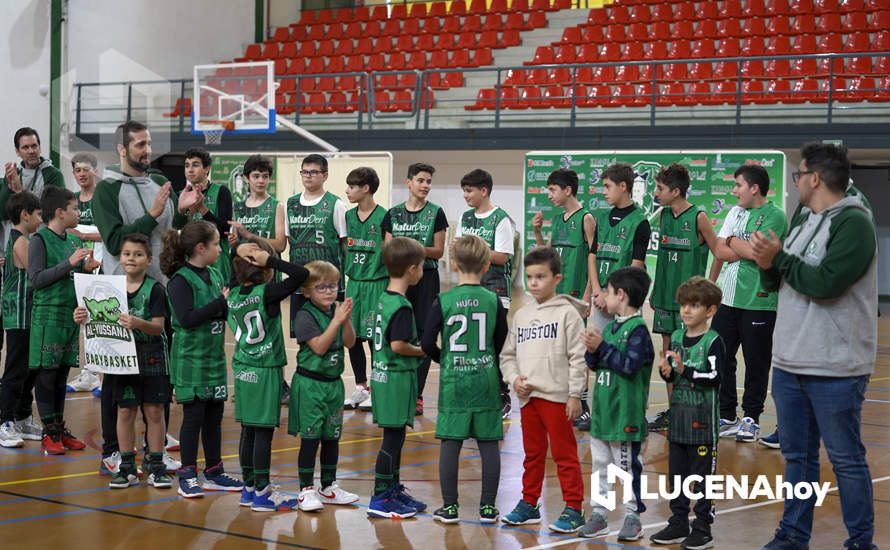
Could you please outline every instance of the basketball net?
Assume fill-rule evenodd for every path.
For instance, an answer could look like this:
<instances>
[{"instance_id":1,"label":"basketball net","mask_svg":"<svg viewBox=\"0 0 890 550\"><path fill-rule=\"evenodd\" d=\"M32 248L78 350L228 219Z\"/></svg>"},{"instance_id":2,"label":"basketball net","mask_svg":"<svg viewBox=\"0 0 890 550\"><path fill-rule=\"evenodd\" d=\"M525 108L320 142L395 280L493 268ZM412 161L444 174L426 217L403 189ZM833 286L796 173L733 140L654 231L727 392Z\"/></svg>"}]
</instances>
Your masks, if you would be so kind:
<instances>
[{"instance_id":1,"label":"basketball net","mask_svg":"<svg viewBox=\"0 0 890 550\"><path fill-rule=\"evenodd\" d=\"M204 120L200 123L209 126L202 131L204 135L206 145L217 145L221 144L223 134L234 129L234 121L230 120Z\"/></svg>"}]
</instances>

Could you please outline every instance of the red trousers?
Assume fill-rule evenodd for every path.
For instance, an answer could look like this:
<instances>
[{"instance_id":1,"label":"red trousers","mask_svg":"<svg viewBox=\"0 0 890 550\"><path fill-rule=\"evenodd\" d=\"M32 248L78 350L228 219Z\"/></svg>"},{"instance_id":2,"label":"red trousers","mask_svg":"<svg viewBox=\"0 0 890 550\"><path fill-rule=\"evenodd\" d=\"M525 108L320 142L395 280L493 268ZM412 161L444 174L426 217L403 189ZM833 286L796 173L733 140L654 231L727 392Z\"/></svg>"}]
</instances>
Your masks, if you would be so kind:
<instances>
[{"instance_id":1,"label":"red trousers","mask_svg":"<svg viewBox=\"0 0 890 550\"><path fill-rule=\"evenodd\" d=\"M566 505L577 510L582 510L584 488L577 448L572 423L566 416L566 404L553 402L538 398L532 397L528 403L520 409L521 415L523 445L525 453L523 479L523 500L535 507L540 497L545 474L548 440L553 458L557 465L557 474Z\"/></svg>"}]
</instances>

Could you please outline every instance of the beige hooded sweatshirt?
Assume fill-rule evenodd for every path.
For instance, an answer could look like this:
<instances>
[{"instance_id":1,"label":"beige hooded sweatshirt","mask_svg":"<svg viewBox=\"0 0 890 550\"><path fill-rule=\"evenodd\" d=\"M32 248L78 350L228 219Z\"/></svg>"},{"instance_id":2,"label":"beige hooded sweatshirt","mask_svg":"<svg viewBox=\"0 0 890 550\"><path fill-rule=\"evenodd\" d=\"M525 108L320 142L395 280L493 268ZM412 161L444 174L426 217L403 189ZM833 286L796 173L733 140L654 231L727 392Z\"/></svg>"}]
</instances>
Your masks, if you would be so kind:
<instances>
[{"instance_id":1,"label":"beige hooded sweatshirt","mask_svg":"<svg viewBox=\"0 0 890 550\"><path fill-rule=\"evenodd\" d=\"M504 380L512 389L514 380L519 376L526 376L526 383L533 388L528 398L519 398L520 406L527 404L531 396L563 404L571 397L579 398L586 384L587 369L584 357L586 349L579 334L585 329L582 317L586 304L565 294L559 294L543 303L533 300L516 312L506 341L500 356L500 365Z\"/></svg>"}]
</instances>

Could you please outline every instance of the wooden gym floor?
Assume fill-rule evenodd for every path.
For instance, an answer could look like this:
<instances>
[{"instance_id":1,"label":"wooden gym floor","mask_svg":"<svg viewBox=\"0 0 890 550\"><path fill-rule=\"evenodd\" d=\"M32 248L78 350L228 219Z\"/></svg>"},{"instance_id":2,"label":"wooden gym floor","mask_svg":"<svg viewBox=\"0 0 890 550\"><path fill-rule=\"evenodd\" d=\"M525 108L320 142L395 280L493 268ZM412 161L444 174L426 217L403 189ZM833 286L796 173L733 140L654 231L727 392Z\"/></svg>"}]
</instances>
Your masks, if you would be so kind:
<instances>
[{"instance_id":1,"label":"wooden gym floor","mask_svg":"<svg viewBox=\"0 0 890 550\"><path fill-rule=\"evenodd\" d=\"M543 524L527 526L481 525L478 521L480 462L474 441L467 441L461 457L460 484L461 523L457 525L439 525L428 512L410 520L369 520L364 513L372 490L374 461L380 444L380 431L372 424L370 413L346 411L338 474L340 486L361 496L357 506L327 506L321 513L285 512L260 514L238 506L237 494L209 493L205 498L187 501L171 490L158 490L142 485L125 490L108 490L108 478L97 475L101 444L99 400L84 393L69 395L65 416L73 432L87 441L88 449L61 457L43 457L38 442L27 442L23 449L0 449L0 548L118 548L137 549L294 547L299 548L471 548L624 547L615 539L622 520L620 510L610 514L612 533L608 538L582 540L550 533L545 525L556 518L563 506L553 463L549 461L543 496ZM890 322L885 315L879 322L879 347L876 369L868 388L862 416L862 433L873 478L876 525L875 544L890 543L890 524L881 520L890 517ZM439 373L434 363L428 382L425 413L409 432L402 456L401 477L415 497L429 504L429 512L441 505L438 481L438 444L434 436ZM713 531L717 549L756 549L770 539L783 510L781 501L720 501ZM723 439L719 445L718 474L782 474L784 465L779 451ZM520 497L523 453L518 408L505 423L505 439L501 447L502 472L497 504L502 514L510 511ZM840 548L846 536L830 463L822 452L822 480L832 482L832 491L816 515L812 548ZM281 428L273 441L272 479L285 490L298 491L296 455L300 442ZM223 454L228 471L238 472L237 450L240 427L233 419L233 404L228 403L223 426ZM662 433L650 434L644 453L645 474L667 472L667 441ZM642 516L645 538L630 547L651 547L647 540L670 516L668 501L647 502L648 511ZM576 432L585 484L585 496L589 496L590 454L585 433ZM664 386L653 371L649 415L664 408L666 400ZM769 397L761 423L765 435L775 427L774 405ZM180 407L173 405L170 433L177 435L181 420ZM353 388L351 370L347 367L345 377L347 395ZM295 349L287 350L293 364Z\"/></svg>"}]
</instances>

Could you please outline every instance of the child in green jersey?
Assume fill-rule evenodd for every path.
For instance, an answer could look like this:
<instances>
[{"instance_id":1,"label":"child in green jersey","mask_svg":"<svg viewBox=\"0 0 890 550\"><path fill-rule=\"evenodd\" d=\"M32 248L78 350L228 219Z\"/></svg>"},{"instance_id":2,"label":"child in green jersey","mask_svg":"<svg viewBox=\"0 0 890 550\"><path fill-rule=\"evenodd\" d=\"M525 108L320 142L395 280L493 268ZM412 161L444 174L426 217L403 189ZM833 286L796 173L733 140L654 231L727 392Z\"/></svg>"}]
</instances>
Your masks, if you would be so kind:
<instances>
[{"instance_id":1,"label":"child in green jersey","mask_svg":"<svg viewBox=\"0 0 890 550\"><path fill-rule=\"evenodd\" d=\"M268 187L273 174L273 163L270 158L262 155L253 155L248 157L243 166L243 174L247 181L248 195L245 200L234 204L234 220L230 222L231 228L228 235L230 246L235 247L239 242L263 240L270 244L276 253L281 254L287 246L285 227L285 206L268 193Z\"/></svg>"},{"instance_id":2,"label":"child in green jersey","mask_svg":"<svg viewBox=\"0 0 890 550\"><path fill-rule=\"evenodd\" d=\"M722 295L719 287L702 277L697 276L680 285L675 296L680 306L680 316L686 328L679 328L672 333L670 348L663 357L659 369L662 378L674 384L670 405L671 411L669 432L669 474L672 490L691 476L706 476L715 474L719 428L718 388L720 381L719 373L725 356L723 343L719 335L709 328L709 321L716 314ZM695 517L691 533L688 518L690 501L682 492L670 502L672 514L667 527L649 538L653 543L664 544L681 543L682 548L708 548L712 542L710 527L715 516L713 499L700 498L695 505ZM704 491L700 481L692 487L696 491Z\"/></svg>"},{"instance_id":3,"label":"child in green jersey","mask_svg":"<svg viewBox=\"0 0 890 550\"><path fill-rule=\"evenodd\" d=\"M111 489L124 489L138 484L134 447L135 443L134 424L140 405L145 416L150 468L148 484L156 488L170 488L173 482L167 474L163 459L166 431L164 408L170 399L169 378L167 372L167 352L165 322L168 313L166 292L161 284L145 274L151 262L151 249L148 237L142 234L128 234L122 240L120 260L126 275L128 314L120 314L118 323L133 332L138 360L139 373L135 375L105 375L113 389L113 398L118 408L116 424L117 440L121 448L121 464L109 484ZM74 311L74 321L83 325L90 320L87 307L79 306Z\"/></svg>"},{"instance_id":4,"label":"child in green jersey","mask_svg":"<svg viewBox=\"0 0 890 550\"><path fill-rule=\"evenodd\" d=\"M92 250L83 247L81 239L66 232L77 225L79 216L75 195L66 189L52 186L45 189L41 202L42 218L47 225L36 232L29 244L28 259L28 274L34 289L29 342L29 368L38 370L35 386L35 397L44 428L43 449L46 454L64 454L66 450L81 450L85 448L84 443L74 438L65 426L63 419L66 381L70 368L78 365L78 344L79 328L72 318L72 312L77 304L72 272L90 273L100 265L92 256Z\"/></svg>"},{"instance_id":5,"label":"child in green jersey","mask_svg":"<svg viewBox=\"0 0 890 550\"><path fill-rule=\"evenodd\" d=\"M704 276L708 258L708 250L716 248L717 238L709 218L703 210L689 202L686 197L690 184L689 172L682 164L674 163L661 168L655 178L656 182L655 199L661 207L658 217L657 237L659 242L656 271L650 301L654 311L653 332L662 336L662 352L670 348L671 336L674 331L681 328L680 307L675 298L678 287L693 276ZM668 429L669 409L659 413L647 428L651 431ZM669 402L672 389L668 382L667 389Z\"/></svg>"},{"instance_id":6,"label":"child in green jersey","mask_svg":"<svg viewBox=\"0 0 890 550\"><path fill-rule=\"evenodd\" d=\"M597 491L604 500L612 486L607 480L607 467L612 463L632 475L633 498L624 502L625 514L624 523L618 535L620 541L639 540L642 536L642 527L639 515L646 509L641 499L642 447L647 432L646 411L654 352L650 335L640 312L649 289L650 279L644 269L627 267L610 272L603 298L605 311L614 318L601 332L594 328L581 334L587 350L585 357L589 369L593 371L594 383L592 391L590 441L592 468L591 481L592 491ZM598 537L608 534L608 509L593 501L593 510L589 520L577 533L583 537Z\"/></svg>"},{"instance_id":7,"label":"child in green jersey","mask_svg":"<svg viewBox=\"0 0 890 550\"><path fill-rule=\"evenodd\" d=\"M168 288L172 325L174 333L170 358L170 375L177 401L184 408L180 437L182 466L177 473L179 478L179 494L186 498L203 497L203 490L241 491L244 485L224 472L221 454L221 425L228 388L226 383L225 326L228 308L226 299L229 293L220 274L213 266L220 254L219 233L214 225L205 221L188 222L181 232L169 231L164 235L164 248L160 259L162 272L169 278ZM203 487L198 481L196 468L199 437L203 441L205 464Z\"/></svg>"},{"instance_id":8,"label":"child in green jersey","mask_svg":"<svg viewBox=\"0 0 890 550\"><path fill-rule=\"evenodd\" d=\"M41 223L40 200L30 192L24 191L12 195L6 205L8 218L13 225L7 244L6 259L3 269L2 302L2 316L6 337L5 367L0 388L0 447L21 447L26 439L39 441L42 437L42 428L32 419L31 410L34 382L39 371L28 369L28 346L30 334L32 302L32 289L27 274L29 240Z\"/></svg>"},{"instance_id":9,"label":"child in green jersey","mask_svg":"<svg viewBox=\"0 0 890 550\"><path fill-rule=\"evenodd\" d=\"M490 249L490 267L483 273L481 284L486 288L496 293L505 309L509 309L512 286L512 262L514 247L515 223L503 209L492 204L490 197L493 187L492 176L484 170L476 169L463 176L460 183L464 199L471 208L462 215L460 223L455 233L456 237L469 234L480 236ZM508 417L512 409L508 386L499 375L501 387L502 413L503 418Z\"/></svg>"},{"instance_id":10,"label":"child in green jersey","mask_svg":"<svg viewBox=\"0 0 890 550\"><path fill-rule=\"evenodd\" d=\"M370 411L372 406L367 377L367 361L364 345L366 341L370 349L373 333L377 302L388 281L387 272L380 259L380 249L384 241L382 222L387 210L375 203L373 196L379 186L379 177L372 168L360 167L348 173L346 195L351 203L357 203L357 207L346 212L347 236L345 271L349 280L345 295L353 299L352 322L357 337L355 345L349 348L350 363L355 377L356 387L352 395L345 400L344 406Z\"/></svg>"},{"instance_id":11,"label":"child in green jersey","mask_svg":"<svg viewBox=\"0 0 890 550\"><path fill-rule=\"evenodd\" d=\"M218 183L211 182L209 178L212 161L210 154L204 149L199 147L194 147L186 150L184 154L184 175L187 182L186 189L190 187L198 192L198 202L189 209L190 219L207 221L215 225L220 235L225 237L230 229L230 223L233 217L233 204L231 192L227 187ZM230 246L227 239L223 238L220 243L222 252L214 265L222 276L225 283L229 283L231 272Z\"/></svg>"},{"instance_id":12,"label":"child in green jersey","mask_svg":"<svg viewBox=\"0 0 890 550\"><path fill-rule=\"evenodd\" d=\"M416 372L420 358L425 356L418 344L418 337L412 307L405 295L409 287L418 283L424 275L425 250L416 240L405 237L393 237L383 245L382 260L389 274L389 283L378 303L374 329L371 386L373 396L373 419L383 430L383 441L376 461L374 491L367 513L369 517L408 518L426 509L425 504L412 498L400 482L399 469L402 448L405 440L405 427L413 425L418 385Z\"/></svg>"},{"instance_id":13,"label":"child in green jersey","mask_svg":"<svg viewBox=\"0 0 890 550\"><path fill-rule=\"evenodd\" d=\"M603 187L603 196L612 207L609 212L601 217L595 227L595 238L591 245L588 261L589 280L593 298L591 319L595 328L602 330L612 318L605 309L606 282L611 272L624 267L633 266L645 269L645 261L651 232L649 223L642 209L635 204L632 198L635 175L631 165L624 163L615 163L606 168L602 175Z\"/></svg>"},{"instance_id":14,"label":"child in green jersey","mask_svg":"<svg viewBox=\"0 0 890 550\"><path fill-rule=\"evenodd\" d=\"M480 522L496 523L499 513L495 506L500 472L499 440L503 439L500 391L501 377L496 361L507 335L506 310L497 295L480 284L491 262L489 244L476 235L464 235L454 242L451 254L451 269L458 273L458 286L439 295L428 316L421 346L425 353L441 365L436 435L441 441L439 468L440 484L444 505L433 513L434 519L446 523L458 523L458 460L463 441L472 437L476 439L482 462L482 490L480 504ZM436 343L440 333L444 344L441 350Z\"/></svg>"},{"instance_id":15,"label":"child in green jersey","mask_svg":"<svg viewBox=\"0 0 890 550\"><path fill-rule=\"evenodd\" d=\"M277 491L270 483L272 439L280 420L280 389L283 379L283 368L287 362L282 331L280 302L299 288L308 275L305 268L280 260L269 243L261 239L237 244L232 262L233 274L237 284L228 294L228 324L235 336L235 349L232 365L234 378L235 418L242 425L239 452L239 456L244 484L239 505L258 511L290 510L297 507L297 497ZM287 273L288 277L282 281L271 282L275 271Z\"/></svg>"},{"instance_id":16,"label":"child in green jersey","mask_svg":"<svg viewBox=\"0 0 890 550\"><path fill-rule=\"evenodd\" d=\"M341 276L338 269L327 261L313 261L305 265L310 274L302 286L302 293L307 299L295 317L297 340L300 346L297 358L297 367L292 379L288 433L302 436L298 460L300 483L299 508L304 511L318 511L326 504L350 504L358 500L357 496L338 487L335 480L342 424L344 388L341 376L344 369L344 349L355 344L355 333L350 320L353 304L352 298L346 298L342 303L336 301ZM315 460L320 448L321 488L314 486Z\"/></svg>"},{"instance_id":17,"label":"child in green jersey","mask_svg":"<svg viewBox=\"0 0 890 550\"><path fill-rule=\"evenodd\" d=\"M433 166L422 163L416 163L409 166L406 181L409 195L406 201L391 208L384 217L383 226L387 240L399 236L408 237L417 241L424 249L425 258L422 277L419 282L408 289L406 296L412 307L417 332L421 338L427 314L440 289L440 282L438 270L438 260L444 255L445 245L445 234L449 223L442 208L427 200L431 187L435 170ZM423 414L423 393L430 366L430 358L422 358L417 370L417 400L415 411L417 415Z\"/></svg>"}]
</instances>

